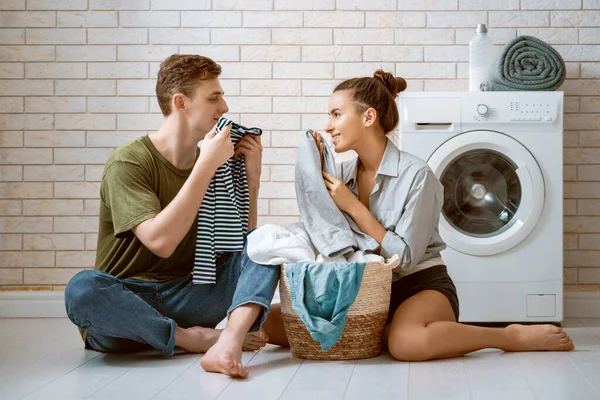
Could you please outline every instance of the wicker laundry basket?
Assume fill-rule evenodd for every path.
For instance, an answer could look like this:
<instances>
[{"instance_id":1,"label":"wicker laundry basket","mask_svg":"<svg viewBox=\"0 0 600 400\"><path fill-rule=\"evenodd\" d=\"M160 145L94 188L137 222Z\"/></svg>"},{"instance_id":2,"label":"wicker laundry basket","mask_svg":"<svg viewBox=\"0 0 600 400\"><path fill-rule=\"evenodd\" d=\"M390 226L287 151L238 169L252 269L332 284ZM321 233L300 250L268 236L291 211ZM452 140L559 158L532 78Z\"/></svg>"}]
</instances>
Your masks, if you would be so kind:
<instances>
[{"instance_id":1,"label":"wicker laundry basket","mask_svg":"<svg viewBox=\"0 0 600 400\"><path fill-rule=\"evenodd\" d=\"M312 339L303 322L293 309L291 300L289 283L285 274L286 264L282 264L280 286L281 308L286 332L290 345L292 355L297 358L320 360L342 360L370 358L379 355L381 351L388 312L391 292L392 270L399 265L399 257L395 256L384 263L370 262L366 264L360 289L355 301L348 311L345 328L338 342L326 352L322 350L320 344Z\"/></svg>"}]
</instances>

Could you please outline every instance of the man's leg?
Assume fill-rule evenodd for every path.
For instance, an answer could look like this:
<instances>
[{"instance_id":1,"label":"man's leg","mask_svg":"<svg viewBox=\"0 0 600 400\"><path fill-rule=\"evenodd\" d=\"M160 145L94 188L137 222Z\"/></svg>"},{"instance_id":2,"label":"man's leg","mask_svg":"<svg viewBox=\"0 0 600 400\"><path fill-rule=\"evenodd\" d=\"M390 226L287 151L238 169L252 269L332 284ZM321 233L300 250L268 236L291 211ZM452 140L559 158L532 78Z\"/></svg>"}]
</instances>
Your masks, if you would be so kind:
<instances>
[{"instance_id":1,"label":"man's leg","mask_svg":"<svg viewBox=\"0 0 600 400\"><path fill-rule=\"evenodd\" d=\"M158 309L161 313L175 321L179 327L186 328L191 335L190 340L195 343L196 352L205 352L216 343L222 331L214 328L227 316L227 312L231 307L242 269L241 253L232 253L217 257L217 269L219 273L216 285L191 285L191 277L162 284L161 291L161 301ZM267 343L267 336L262 332L255 332L246 334L243 345L243 351L250 351L259 349Z\"/></svg>"},{"instance_id":2,"label":"man's leg","mask_svg":"<svg viewBox=\"0 0 600 400\"><path fill-rule=\"evenodd\" d=\"M270 309L270 305L279 280L280 270L279 266L264 265L258 264L250 260L245 249L242 253L231 262L240 262L240 273L231 307L229 308L227 325L221 334L217 342L206 354L201 360L202 367L209 372L218 372L237 377L246 378L248 374L241 362L242 345L248 331L258 331L266 319Z\"/></svg>"},{"instance_id":3,"label":"man's leg","mask_svg":"<svg viewBox=\"0 0 600 400\"><path fill-rule=\"evenodd\" d=\"M241 271L231 306L228 311L228 316L230 320L234 311L241 306L255 304L261 306L258 310L260 312L251 325L249 330L253 332L258 331L262 326L266 320L270 311L270 306L280 278L280 265L269 265L257 264L249 258L245 246L244 251L240 253Z\"/></svg>"},{"instance_id":4,"label":"man's leg","mask_svg":"<svg viewBox=\"0 0 600 400\"><path fill-rule=\"evenodd\" d=\"M106 273L92 270L85 270L74 276L65 289L65 303L68 316L73 323L86 331L88 344L96 350L106 352L114 352L135 351L150 347L157 349L167 356L173 354L177 327L173 320L162 315L142 298L126 287L122 281Z\"/></svg>"},{"instance_id":5,"label":"man's leg","mask_svg":"<svg viewBox=\"0 0 600 400\"><path fill-rule=\"evenodd\" d=\"M201 326L207 328L215 328L226 316L232 302L241 270L239 253L228 254L217 256L217 264L218 278L216 284L191 284L191 276L162 284L161 291L161 304L158 309L163 314L177 322L178 326L185 328Z\"/></svg>"}]
</instances>

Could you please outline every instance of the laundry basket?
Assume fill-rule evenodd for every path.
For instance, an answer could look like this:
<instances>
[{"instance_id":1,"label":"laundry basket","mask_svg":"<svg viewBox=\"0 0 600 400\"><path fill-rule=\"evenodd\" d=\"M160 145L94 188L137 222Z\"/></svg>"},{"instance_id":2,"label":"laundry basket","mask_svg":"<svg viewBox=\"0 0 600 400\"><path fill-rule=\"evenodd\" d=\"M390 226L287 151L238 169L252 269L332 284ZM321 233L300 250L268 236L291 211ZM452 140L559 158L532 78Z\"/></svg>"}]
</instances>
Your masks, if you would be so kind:
<instances>
[{"instance_id":1,"label":"laundry basket","mask_svg":"<svg viewBox=\"0 0 600 400\"><path fill-rule=\"evenodd\" d=\"M392 270L399 265L399 257L396 255L384 263L374 262L367 263L365 267L361 285L355 301L348 311L344 330L338 342L326 352L322 350L320 344L312 339L303 322L293 309L290 293L290 287L285 272L287 265L283 264L281 268L280 294L281 300L281 307L285 328L292 354L295 358L321 360L342 360L370 358L379 355L382 347L390 300L392 279Z\"/></svg>"}]
</instances>

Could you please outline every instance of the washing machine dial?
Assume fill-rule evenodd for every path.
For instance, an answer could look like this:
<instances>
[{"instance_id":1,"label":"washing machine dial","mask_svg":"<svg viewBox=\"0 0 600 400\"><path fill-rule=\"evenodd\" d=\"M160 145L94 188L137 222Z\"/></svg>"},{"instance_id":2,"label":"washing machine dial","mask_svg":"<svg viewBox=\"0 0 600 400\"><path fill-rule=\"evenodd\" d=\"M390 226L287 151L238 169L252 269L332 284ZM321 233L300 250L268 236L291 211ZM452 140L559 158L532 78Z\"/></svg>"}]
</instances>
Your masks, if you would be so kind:
<instances>
[{"instance_id":1,"label":"washing machine dial","mask_svg":"<svg viewBox=\"0 0 600 400\"><path fill-rule=\"evenodd\" d=\"M488 117L490 112L489 107L485 104L479 104L478 106L477 104L476 110L477 114L481 117L487 118Z\"/></svg>"}]
</instances>

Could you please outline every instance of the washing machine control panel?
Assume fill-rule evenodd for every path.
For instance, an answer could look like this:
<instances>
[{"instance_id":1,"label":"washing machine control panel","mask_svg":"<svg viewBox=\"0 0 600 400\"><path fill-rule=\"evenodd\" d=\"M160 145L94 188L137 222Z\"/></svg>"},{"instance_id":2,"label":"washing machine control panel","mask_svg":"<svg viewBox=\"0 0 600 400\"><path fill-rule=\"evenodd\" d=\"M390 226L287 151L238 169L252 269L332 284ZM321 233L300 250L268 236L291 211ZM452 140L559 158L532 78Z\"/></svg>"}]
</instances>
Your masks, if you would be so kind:
<instances>
[{"instance_id":1,"label":"washing machine control panel","mask_svg":"<svg viewBox=\"0 0 600 400\"><path fill-rule=\"evenodd\" d=\"M511 101L510 106L510 121L517 121L546 122L552 122L556 118L554 109L555 105L553 105L549 102L539 101Z\"/></svg>"},{"instance_id":2,"label":"washing machine control panel","mask_svg":"<svg viewBox=\"0 0 600 400\"><path fill-rule=\"evenodd\" d=\"M495 104L479 102L473 104L473 120L480 122L515 122L520 123L524 122L529 123L553 123L556 119L556 103L540 101L524 101L514 100L501 104Z\"/></svg>"}]
</instances>

